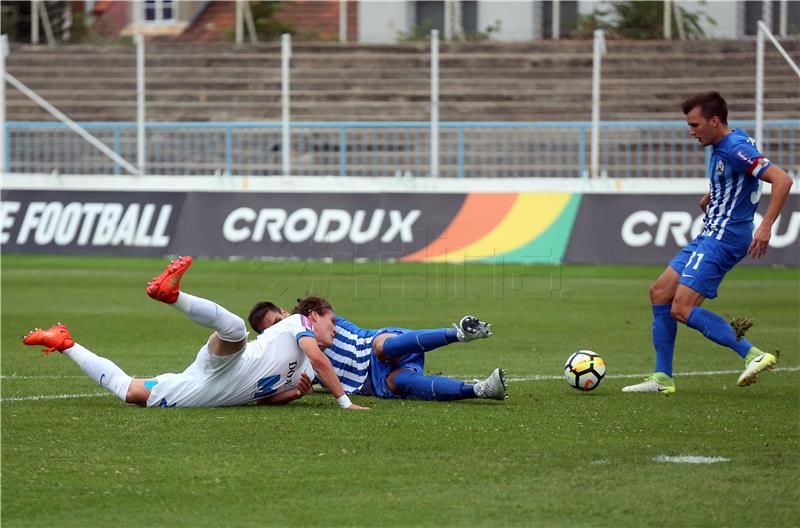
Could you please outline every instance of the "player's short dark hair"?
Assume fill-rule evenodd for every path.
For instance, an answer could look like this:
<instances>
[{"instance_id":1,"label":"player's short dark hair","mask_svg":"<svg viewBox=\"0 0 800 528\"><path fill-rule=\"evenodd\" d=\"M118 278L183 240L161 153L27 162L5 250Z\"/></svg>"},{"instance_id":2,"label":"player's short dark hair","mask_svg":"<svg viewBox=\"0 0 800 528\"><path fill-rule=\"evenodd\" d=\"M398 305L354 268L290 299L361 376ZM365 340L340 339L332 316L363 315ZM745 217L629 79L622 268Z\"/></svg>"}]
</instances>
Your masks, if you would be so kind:
<instances>
[{"instance_id":1,"label":"player's short dark hair","mask_svg":"<svg viewBox=\"0 0 800 528\"><path fill-rule=\"evenodd\" d=\"M307 316L312 312L322 315L328 311L332 311L332 306L326 299L315 296L311 296L301 299L297 299L297 303L292 312L294 314L299 314Z\"/></svg>"},{"instance_id":2,"label":"player's short dark hair","mask_svg":"<svg viewBox=\"0 0 800 528\"><path fill-rule=\"evenodd\" d=\"M252 329L257 333L261 333L264 329L262 326L264 317L268 312L280 313L280 308L272 302L267 301L263 301L255 304L251 310L248 317L248 321Z\"/></svg>"},{"instance_id":3,"label":"player's short dark hair","mask_svg":"<svg viewBox=\"0 0 800 528\"><path fill-rule=\"evenodd\" d=\"M686 115L695 107L700 107L701 115L706 119L710 119L716 115L722 123L727 125L728 110L726 100L716 91L710 91L708 92L702 92L690 97L683 101L682 106L683 113Z\"/></svg>"}]
</instances>

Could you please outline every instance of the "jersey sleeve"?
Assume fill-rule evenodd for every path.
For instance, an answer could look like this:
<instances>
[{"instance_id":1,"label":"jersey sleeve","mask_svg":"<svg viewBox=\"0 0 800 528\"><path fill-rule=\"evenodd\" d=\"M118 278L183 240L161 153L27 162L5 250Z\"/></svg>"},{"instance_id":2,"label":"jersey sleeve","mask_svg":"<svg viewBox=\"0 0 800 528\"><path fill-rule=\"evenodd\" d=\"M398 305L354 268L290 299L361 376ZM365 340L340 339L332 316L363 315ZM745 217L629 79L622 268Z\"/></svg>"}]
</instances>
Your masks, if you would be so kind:
<instances>
[{"instance_id":1,"label":"jersey sleeve","mask_svg":"<svg viewBox=\"0 0 800 528\"><path fill-rule=\"evenodd\" d=\"M295 314L285 319L290 330L296 341L305 336L311 337L315 337L313 330L313 326L306 316L299 314Z\"/></svg>"},{"instance_id":2,"label":"jersey sleeve","mask_svg":"<svg viewBox=\"0 0 800 528\"><path fill-rule=\"evenodd\" d=\"M772 165L771 161L761 154L756 147L748 143L741 143L734 146L732 150L731 162L736 173L746 173L756 178L760 178L768 167Z\"/></svg>"}]
</instances>

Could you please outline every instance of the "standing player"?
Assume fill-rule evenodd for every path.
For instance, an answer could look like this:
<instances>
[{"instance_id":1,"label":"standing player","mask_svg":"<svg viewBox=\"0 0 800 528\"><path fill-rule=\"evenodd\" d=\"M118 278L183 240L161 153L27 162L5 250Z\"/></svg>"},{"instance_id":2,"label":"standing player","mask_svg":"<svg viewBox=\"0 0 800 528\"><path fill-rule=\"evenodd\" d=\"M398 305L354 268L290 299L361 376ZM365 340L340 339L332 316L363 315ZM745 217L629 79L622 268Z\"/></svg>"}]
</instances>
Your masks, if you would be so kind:
<instances>
[{"instance_id":1,"label":"standing player","mask_svg":"<svg viewBox=\"0 0 800 528\"><path fill-rule=\"evenodd\" d=\"M311 392L311 379L314 374L325 382L342 408L356 410L365 408L351 403L327 358L320 349L331 345L334 333L332 312L316 311L305 316L290 316L253 341L247 342L247 330L243 320L215 303L180 291L180 281L192 262L191 257L181 257L170 263L163 272L149 283L146 291L150 297L170 305L185 314L195 323L214 330L207 343L200 349L194 362L181 374L161 374L153 378L132 378L111 361L96 355L73 340L66 326L60 324L45 330L37 329L24 336L23 344L47 346L45 353L57 350L71 359L93 380L125 402L150 407L203 407L236 406L254 402L261 404L282 404L299 398Z\"/></svg>"},{"instance_id":2,"label":"standing player","mask_svg":"<svg viewBox=\"0 0 800 528\"><path fill-rule=\"evenodd\" d=\"M491 336L491 325L471 316L463 317L455 327L426 330L414 330L392 327L373 330L361 328L340 316L336 316L335 323L336 334L332 345L323 351L331 361L339 379L347 393L374 396L381 398L402 398L444 401L477 398L502 400L508 398L505 372L502 368L495 369L487 379L471 384L441 376L427 376L423 373L425 353L451 343L470 341ZM260 332L288 316L286 311L270 302L262 302L255 305L248 319L255 332ZM298 300L294 313L308 314L318 310L331 310L331 304L317 296Z\"/></svg>"},{"instance_id":3,"label":"standing player","mask_svg":"<svg viewBox=\"0 0 800 528\"><path fill-rule=\"evenodd\" d=\"M731 130L727 125L727 102L718 92L712 91L693 96L684 101L682 107L692 136L704 147L714 146L708 172L710 191L699 202L705 213L704 229L692 242L679 252L650 288L653 316L652 335L656 356L655 372L643 382L623 388L623 392L675 392L672 374L674 347L678 321L698 331L713 342L731 348L744 359L745 368L738 380L739 387L753 384L761 371L773 369L777 363L777 356L760 350L744 338L739 339L733 329L722 317L700 306L706 298L716 298L718 287L726 273L749 253L754 258L760 258L767 249L772 226L784 205L792 183L789 176L760 153L753 139L740 129ZM753 219L761 193L761 180L772 185L772 195L761 225L753 233Z\"/></svg>"}]
</instances>

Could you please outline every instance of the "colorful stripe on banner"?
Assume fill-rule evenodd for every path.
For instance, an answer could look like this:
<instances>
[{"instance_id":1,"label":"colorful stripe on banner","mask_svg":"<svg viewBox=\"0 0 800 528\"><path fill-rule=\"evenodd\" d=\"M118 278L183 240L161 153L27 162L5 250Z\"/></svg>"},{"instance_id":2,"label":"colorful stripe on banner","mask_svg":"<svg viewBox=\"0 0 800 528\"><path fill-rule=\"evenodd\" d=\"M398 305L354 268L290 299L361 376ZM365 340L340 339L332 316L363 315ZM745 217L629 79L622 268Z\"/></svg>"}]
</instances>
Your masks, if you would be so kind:
<instances>
[{"instance_id":1,"label":"colorful stripe on banner","mask_svg":"<svg viewBox=\"0 0 800 528\"><path fill-rule=\"evenodd\" d=\"M549 263L556 264L562 261L580 202L580 195L569 193L474 193L468 195L460 210L439 237L422 249L403 257L403 261L419 261L455 263L469 261L501 261L531 263Z\"/></svg>"}]
</instances>

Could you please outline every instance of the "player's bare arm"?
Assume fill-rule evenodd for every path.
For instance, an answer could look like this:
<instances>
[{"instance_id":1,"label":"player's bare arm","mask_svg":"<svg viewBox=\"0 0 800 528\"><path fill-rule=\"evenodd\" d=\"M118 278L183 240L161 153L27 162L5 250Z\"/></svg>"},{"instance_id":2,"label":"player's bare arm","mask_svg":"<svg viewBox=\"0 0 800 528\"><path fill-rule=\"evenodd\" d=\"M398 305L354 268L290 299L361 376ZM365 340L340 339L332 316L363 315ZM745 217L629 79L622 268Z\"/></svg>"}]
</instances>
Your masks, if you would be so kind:
<instances>
[{"instance_id":1,"label":"player's bare arm","mask_svg":"<svg viewBox=\"0 0 800 528\"><path fill-rule=\"evenodd\" d=\"M313 393L312 380L305 373L301 373L300 378L296 386L289 390L280 393L273 396L264 398L257 400L257 405L284 405L301 398L306 395Z\"/></svg>"},{"instance_id":2,"label":"player's bare arm","mask_svg":"<svg viewBox=\"0 0 800 528\"><path fill-rule=\"evenodd\" d=\"M313 369L323 385L329 389L337 401L344 396L346 396L345 392L336 374L330 361L320 349L315 338L308 336L303 336L298 341L300 348L308 357L311 363ZM360 410L368 408L352 403L345 409L350 410Z\"/></svg>"},{"instance_id":3,"label":"player's bare arm","mask_svg":"<svg viewBox=\"0 0 800 528\"><path fill-rule=\"evenodd\" d=\"M765 254L771 235L772 226L780 213L785 203L790 191L793 182L786 172L773 165L766 170L762 176L762 180L771 184L772 188L771 192L771 196L768 207L761 224L756 230L753 235L753 239L748 249L748 254L754 258L759 258Z\"/></svg>"}]
</instances>

